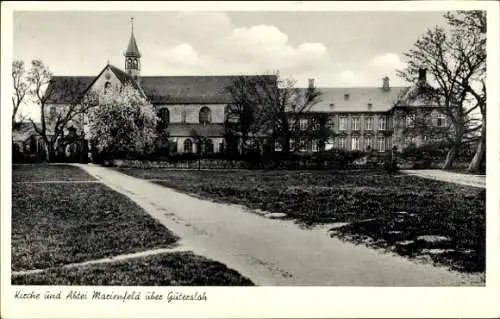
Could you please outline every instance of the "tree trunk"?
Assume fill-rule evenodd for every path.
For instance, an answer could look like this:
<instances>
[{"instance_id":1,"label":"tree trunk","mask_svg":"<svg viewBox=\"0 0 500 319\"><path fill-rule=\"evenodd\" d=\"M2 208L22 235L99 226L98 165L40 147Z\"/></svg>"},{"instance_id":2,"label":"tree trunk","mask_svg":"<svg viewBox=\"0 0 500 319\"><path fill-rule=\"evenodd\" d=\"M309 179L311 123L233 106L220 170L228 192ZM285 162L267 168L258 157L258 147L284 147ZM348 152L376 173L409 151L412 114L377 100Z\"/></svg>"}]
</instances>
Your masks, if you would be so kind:
<instances>
[{"instance_id":1,"label":"tree trunk","mask_svg":"<svg viewBox=\"0 0 500 319\"><path fill-rule=\"evenodd\" d=\"M453 145L448 152L445 163L444 164L442 168L443 170L450 169L452 168L453 162L457 153L457 149L458 150L456 145Z\"/></svg>"},{"instance_id":2,"label":"tree trunk","mask_svg":"<svg viewBox=\"0 0 500 319\"><path fill-rule=\"evenodd\" d=\"M480 170L480 167L483 160L485 156L486 150L486 126L487 125L483 124L481 130L481 137L478 144L475 155L474 156L468 168L469 173L470 172L476 172Z\"/></svg>"},{"instance_id":3,"label":"tree trunk","mask_svg":"<svg viewBox=\"0 0 500 319\"><path fill-rule=\"evenodd\" d=\"M55 160L56 156L55 147L54 149L54 144L49 143L45 142L46 148L46 158L47 162L52 162Z\"/></svg>"}]
</instances>

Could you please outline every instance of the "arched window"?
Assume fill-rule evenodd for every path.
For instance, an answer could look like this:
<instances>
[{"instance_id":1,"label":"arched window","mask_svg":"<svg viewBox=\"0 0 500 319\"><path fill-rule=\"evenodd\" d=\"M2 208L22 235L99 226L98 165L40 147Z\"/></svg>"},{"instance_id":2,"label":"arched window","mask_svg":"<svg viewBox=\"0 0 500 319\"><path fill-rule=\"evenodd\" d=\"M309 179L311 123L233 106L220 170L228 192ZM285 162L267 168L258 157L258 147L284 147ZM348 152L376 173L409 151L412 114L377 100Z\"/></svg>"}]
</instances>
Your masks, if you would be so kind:
<instances>
[{"instance_id":1,"label":"arched window","mask_svg":"<svg viewBox=\"0 0 500 319\"><path fill-rule=\"evenodd\" d=\"M159 114L158 115L160 119L161 123L161 124L166 125L170 124L169 123L170 116L168 108L164 107L159 110Z\"/></svg>"},{"instance_id":2,"label":"arched window","mask_svg":"<svg viewBox=\"0 0 500 319\"><path fill-rule=\"evenodd\" d=\"M109 81L105 83L104 88L104 94L108 94L111 93L111 81L110 83Z\"/></svg>"},{"instance_id":3,"label":"arched window","mask_svg":"<svg viewBox=\"0 0 500 319\"><path fill-rule=\"evenodd\" d=\"M210 154L214 152L214 146L212 140L209 139L205 141L204 149L205 153Z\"/></svg>"},{"instance_id":4,"label":"arched window","mask_svg":"<svg viewBox=\"0 0 500 319\"><path fill-rule=\"evenodd\" d=\"M205 106L206 107L201 108L200 112L199 113L199 122L202 124L207 124L211 122L211 112L209 108Z\"/></svg>"},{"instance_id":5,"label":"arched window","mask_svg":"<svg viewBox=\"0 0 500 319\"><path fill-rule=\"evenodd\" d=\"M192 139L186 139L184 142L184 152L187 153L192 153L193 149L193 144L191 140Z\"/></svg>"}]
</instances>

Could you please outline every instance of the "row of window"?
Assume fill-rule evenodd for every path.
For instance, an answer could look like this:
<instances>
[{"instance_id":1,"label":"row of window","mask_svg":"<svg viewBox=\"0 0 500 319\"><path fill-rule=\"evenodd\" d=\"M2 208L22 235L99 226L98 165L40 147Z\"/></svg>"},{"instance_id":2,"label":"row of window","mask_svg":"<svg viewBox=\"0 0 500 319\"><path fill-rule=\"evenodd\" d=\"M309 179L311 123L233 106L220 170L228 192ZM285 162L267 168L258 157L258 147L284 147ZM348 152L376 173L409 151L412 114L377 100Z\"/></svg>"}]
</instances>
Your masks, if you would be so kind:
<instances>
[{"instance_id":1,"label":"row of window","mask_svg":"<svg viewBox=\"0 0 500 319\"><path fill-rule=\"evenodd\" d=\"M295 126L300 130L307 130L309 124L317 128L320 124L313 119L309 120L305 118L302 118L297 121L289 118L289 127ZM211 111L208 107L202 107L199 112L199 123L208 124L212 122ZM159 110L159 116L163 123L168 124L170 121L170 114L168 108L163 108ZM349 116L339 116L339 131L347 131ZM361 119L359 116L351 117L351 130L361 130ZM440 127L445 126L446 121L445 114L436 114L434 125ZM374 130L374 116L365 117L364 123L365 125L364 130ZM387 118L381 115L378 119L378 130L387 130ZM405 117L406 127L414 127L415 123L415 114L409 114ZM187 114L187 110L181 110L181 123L186 123Z\"/></svg>"},{"instance_id":2,"label":"row of window","mask_svg":"<svg viewBox=\"0 0 500 319\"><path fill-rule=\"evenodd\" d=\"M199 123L204 124L208 124L212 122L211 110L207 107L205 106L200 109L199 114ZM169 124L170 122L170 113L168 109L169 108L162 108L158 111L158 115L161 121L165 124ZM187 117L187 111L182 109L181 114L181 123L186 123Z\"/></svg>"},{"instance_id":3,"label":"row of window","mask_svg":"<svg viewBox=\"0 0 500 319\"><path fill-rule=\"evenodd\" d=\"M351 118L351 130L360 130L361 128L361 120L359 116L356 116ZM343 131L347 130L348 124L348 117L346 116L340 116L339 119L339 131ZM374 128L374 116L370 116L370 117L365 118L364 125L365 123L365 130L373 130ZM386 117L379 117L378 120L378 130L386 130L387 128L387 121Z\"/></svg>"},{"instance_id":4,"label":"row of window","mask_svg":"<svg viewBox=\"0 0 500 319\"><path fill-rule=\"evenodd\" d=\"M364 136L366 137L358 136L351 136L350 150L356 150L360 151L365 150L376 150L383 153L386 149L386 143L390 142L390 137L387 138L383 136L380 136L375 138L371 136ZM335 140L331 143L333 147L336 147L340 149L345 149L345 150L349 149L347 143L347 137L340 136L342 137L338 137L338 142L335 146Z\"/></svg>"},{"instance_id":5,"label":"row of window","mask_svg":"<svg viewBox=\"0 0 500 319\"><path fill-rule=\"evenodd\" d=\"M442 127L446 126L446 116L441 113L437 113L433 118L433 125L438 127ZM409 114L407 115L406 115L404 120L407 128L411 128L415 127L416 122L416 118L415 114Z\"/></svg>"},{"instance_id":6,"label":"row of window","mask_svg":"<svg viewBox=\"0 0 500 319\"><path fill-rule=\"evenodd\" d=\"M376 150L383 153L387 149L386 145L390 144L392 138L381 136L375 138L371 136L361 137L363 136L352 136L350 146L349 148L347 143L348 139L349 138L340 136L336 139L332 139L325 145L325 149L338 148L338 149L363 151ZM292 139L290 141L290 149L294 150L297 149L300 151L310 151L315 152L319 151L319 144L317 140L309 141L296 141ZM282 145L276 140L275 147L275 151L282 151Z\"/></svg>"},{"instance_id":7,"label":"row of window","mask_svg":"<svg viewBox=\"0 0 500 319\"><path fill-rule=\"evenodd\" d=\"M212 140L208 139L204 141L204 142L199 144L199 152L201 149L201 152L205 154L209 154L214 153L214 145ZM183 152L186 153L194 153L194 142L190 139L185 139L183 145ZM224 148L224 144L220 142L219 147L219 151L222 152ZM174 148L177 149L177 147L176 142L170 142L175 144Z\"/></svg>"}]
</instances>

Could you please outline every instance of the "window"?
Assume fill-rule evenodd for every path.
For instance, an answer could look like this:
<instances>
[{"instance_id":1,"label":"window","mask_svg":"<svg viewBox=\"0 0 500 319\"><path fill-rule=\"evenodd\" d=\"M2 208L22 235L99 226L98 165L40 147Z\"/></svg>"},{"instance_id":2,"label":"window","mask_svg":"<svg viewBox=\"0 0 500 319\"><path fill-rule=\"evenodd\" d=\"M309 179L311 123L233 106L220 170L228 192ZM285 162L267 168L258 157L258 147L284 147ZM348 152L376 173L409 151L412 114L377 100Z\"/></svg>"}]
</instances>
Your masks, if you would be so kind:
<instances>
[{"instance_id":1,"label":"window","mask_svg":"<svg viewBox=\"0 0 500 319\"><path fill-rule=\"evenodd\" d=\"M221 142L220 141L219 146L218 152L220 153L224 153L225 149L224 148L224 144L225 143Z\"/></svg>"},{"instance_id":2,"label":"window","mask_svg":"<svg viewBox=\"0 0 500 319\"><path fill-rule=\"evenodd\" d=\"M344 137L340 137L339 140L339 148L342 149L346 149L346 138Z\"/></svg>"},{"instance_id":3,"label":"window","mask_svg":"<svg viewBox=\"0 0 500 319\"><path fill-rule=\"evenodd\" d=\"M373 130L373 117L371 116L365 118L365 126L366 130Z\"/></svg>"},{"instance_id":4,"label":"window","mask_svg":"<svg viewBox=\"0 0 500 319\"><path fill-rule=\"evenodd\" d=\"M311 126L314 131L316 131L320 130L321 127L320 122L321 122L319 118L312 118L311 121Z\"/></svg>"},{"instance_id":5,"label":"window","mask_svg":"<svg viewBox=\"0 0 500 319\"><path fill-rule=\"evenodd\" d=\"M104 94L106 95L111 93L112 86L111 85L111 81L110 83L109 81L105 83L104 88Z\"/></svg>"},{"instance_id":6,"label":"window","mask_svg":"<svg viewBox=\"0 0 500 319\"><path fill-rule=\"evenodd\" d=\"M358 150L360 149L359 145L360 147L360 140L359 136L353 136L351 140L351 149L354 150Z\"/></svg>"},{"instance_id":7,"label":"window","mask_svg":"<svg viewBox=\"0 0 500 319\"><path fill-rule=\"evenodd\" d=\"M306 138L301 137L299 140L299 151L303 152L306 151L307 145L308 147L307 143L308 144L306 140L304 139Z\"/></svg>"},{"instance_id":8,"label":"window","mask_svg":"<svg viewBox=\"0 0 500 319\"><path fill-rule=\"evenodd\" d=\"M56 108L55 106L51 106L49 110L49 120L50 122L55 120L57 114L56 113Z\"/></svg>"},{"instance_id":9,"label":"window","mask_svg":"<svg viewBox=\"0 0 500 319\"><path fill-rule=\"evenodd\" d=\"M207 139L204 144L204 152L210 154L214 152L214 147L213 143L211 139Z\"/></svg>"},{"instance_id":10,"label":"window","mask_svg":"<svg viewBox=\"0 0 500 319\"><path fill-rule=\"evenodd\" d=\"M275 141L275 151L280 152L282 151L282 146L280 142L279 141Z\"/></svg>"},{"instance_id":11,"label":"window","mask_svg":"<svg viewBox=\"0 0 500 319\"><path fill-rule=\"evenodd\" d=\"M404 145L406 146L410 146L408 145L414 144L415 140L414 136L410 135L406 135L408 136L405 136L404 141Z\"/></svg>"},{"instance_id":12,"label":"window","mask_svg":"<svg viewBox=\"0 0 500 319\"><path fill-rule=\"evenodd\" d=\"M347 129L347 117L343 116L340 117L339 126L339 130L342 131L343 131Z\"/></svg>"},{"instance_id":13,"label":"window","mask_svg":"<svg viewBox=\"0 0 500 319\"><path fill-rule=\"evenodd\" d=\"M182 123L186 123L187 116L187 112L186 110L182 110L181 113L181 121Z\"/></svg>"},{"instance_id":14,"label":"window","mask_svg":"<svg viewBox=\"0 0 500 319\"><path fill-rule=\"evenodd\" d=\"M360 128L360 118L358 117L353 117L352 120L352 130L359 130Z\"/></svg>"},{"instance_id":15,"label":"window","mask_svg":"<svg viewBox=\"0 0 500 319\"><path fill-rule=\"evenodd\" d=\"M307 123L308 123L307 119L300 119L299 122L299 129L302 131L307 130Z\"/></svg>"},{"instance_id":16,"label":"window","mask_svg":"<svg viewBox=\"0 0 500 319\"><path fill-rule=\"evenodd\" d=\"M406 127L411 128L413 128L415 124L415 114L407 114L406 119Z\"/></svg>"},{"instance_id":17,"label":"window","mask_svg":"<svg viewBox=\"0 0 500 319\"><path fill-rule=\"evenodd\" d=\"M187 153L192 153L193 151L193 141L192 143L191 139L186 139L184 142L184 152Z\"/></svg>"},{"instance_id":18,"label":"window","mask_svg":"<svg viewBox=\"0 0 500 319\"><path fill-rule=\"evenodd\" d=\"M159 117L162 124L165 125L169 124L170 116L168 108L164 107L166 108L161 108L159 112Z\"/></svg>"},{"instance_id":19,"label":"window","mask_svg":"<svg viewBox=\"0 0 500 319\"><path fill-rule=\"evenodd\" d=\"M326 143L325 146L325 150L332 150L330 149L335 148L335 139L332 137L330 137Z\"/></svg>"},{"instance_id":20,"label":"window","mask_svg":"<svg viewBox=\"0 0 500 319\"><path fill-rule=\"evenodd\" d=\"M436 117L436 126L441 127L445 126L445 121L446 119L444 114L439 113Z\"/></svg>"},{"instance_id":21,"label":"window","mask_svg":"<svg viewBox=\"0 0 500 319\"><path fill-rule=\"evenodd\" d=\"M368 152L369 151L373 150L373 138L370 136L366 136L365 139L365 148Z\"/></svg>"},{"instance_id":22,"label":"window","mask_svg":"<svg viewBox=\"0 0 500 319\"><path fill-rule=\"evenodd\" d=\"M316 140L312 140L312 152L318 152L319 148L318 141Z\"/></svg>"},{"instance_id":23,"label":"window","mask_svg":"<svg viewBox=\"0 0 500 319\"><path fill-rule=\"evenodd\" d=\"M385 130L386 128L386 120L385 116L380 116L379 119L379 125L378 129L381 130Z\"/></svg>"},{"instance_id":24,"label":"window","mask_svg":"<svg viewBox=\"0 0 500 319\"><path fill-rule=\"evenodd\" d=\"M207 124L211 122L211 110L207 107L205 106L200 109L199 116L199 122L203 124Z\"/></svg>"},{"instance_id":25,"label":"window","mask_svg":"<svg viewBox=\"0 0 500 319\"><path fill-rule=\"evenodd\" d=\"M385 150L385 141L384 137L379 137L377 141L377 147L379 152L384 152Z\"/></svg>"}]
</instances>

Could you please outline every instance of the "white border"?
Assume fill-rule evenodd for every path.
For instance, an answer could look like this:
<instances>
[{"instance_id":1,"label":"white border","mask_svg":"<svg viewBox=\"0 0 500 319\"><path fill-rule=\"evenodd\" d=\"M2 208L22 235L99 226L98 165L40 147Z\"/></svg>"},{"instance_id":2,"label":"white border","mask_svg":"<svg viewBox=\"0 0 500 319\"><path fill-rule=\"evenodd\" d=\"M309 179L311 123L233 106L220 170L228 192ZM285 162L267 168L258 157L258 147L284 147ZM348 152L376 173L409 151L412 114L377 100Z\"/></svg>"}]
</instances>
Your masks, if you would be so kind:
<instances>
[{"instance_id":1,"label":"white border","mask_svg":"<svg viewBox=\"0 0 500 319\"><path fill-rule=\"evenodd\" d=\"M498 192L499 188L498 168L499 152L498 143L500 136L499 125L499 45L499 7L497 2L433 1L411 2L298 2L89 2L3 2L1 10L1 68L2 72L1 129L2 144L1 161L1 223L2 227L1 282L1 317L10 318L81 318L96 317L100 318L173 317L488 317L500 317L498 302L500 261L499 208ZM326 287L266 287L244 288L201 288L197 290L206 291L209 299L206 303L127 302L109 301L67 302L31 301L20 301L13 298L14 290L10 285L10 213L11 189L11 153L10 94L12 85L10 74L12 55L12 40L13 10L60 10L83 11L87 10L110 11L177 11L181 10L202 11L297 11L405 11L410 10L427 11L480 9L488 11L488 99L487 186L487 286L477 288L390 288ZM102 291L125 291L122 287L97 287ZM130 287L130 290L147 292L153 289L146 287ZM197 291L196 287L185 287L174 290L189 292ZM170 288L156 288L157 291L167 292ZM79 287L92 292L95 287ZM43 293L47 287L34 287ZM59 287L67 293L72 287Z\"/></svg>"}]
</instances>

